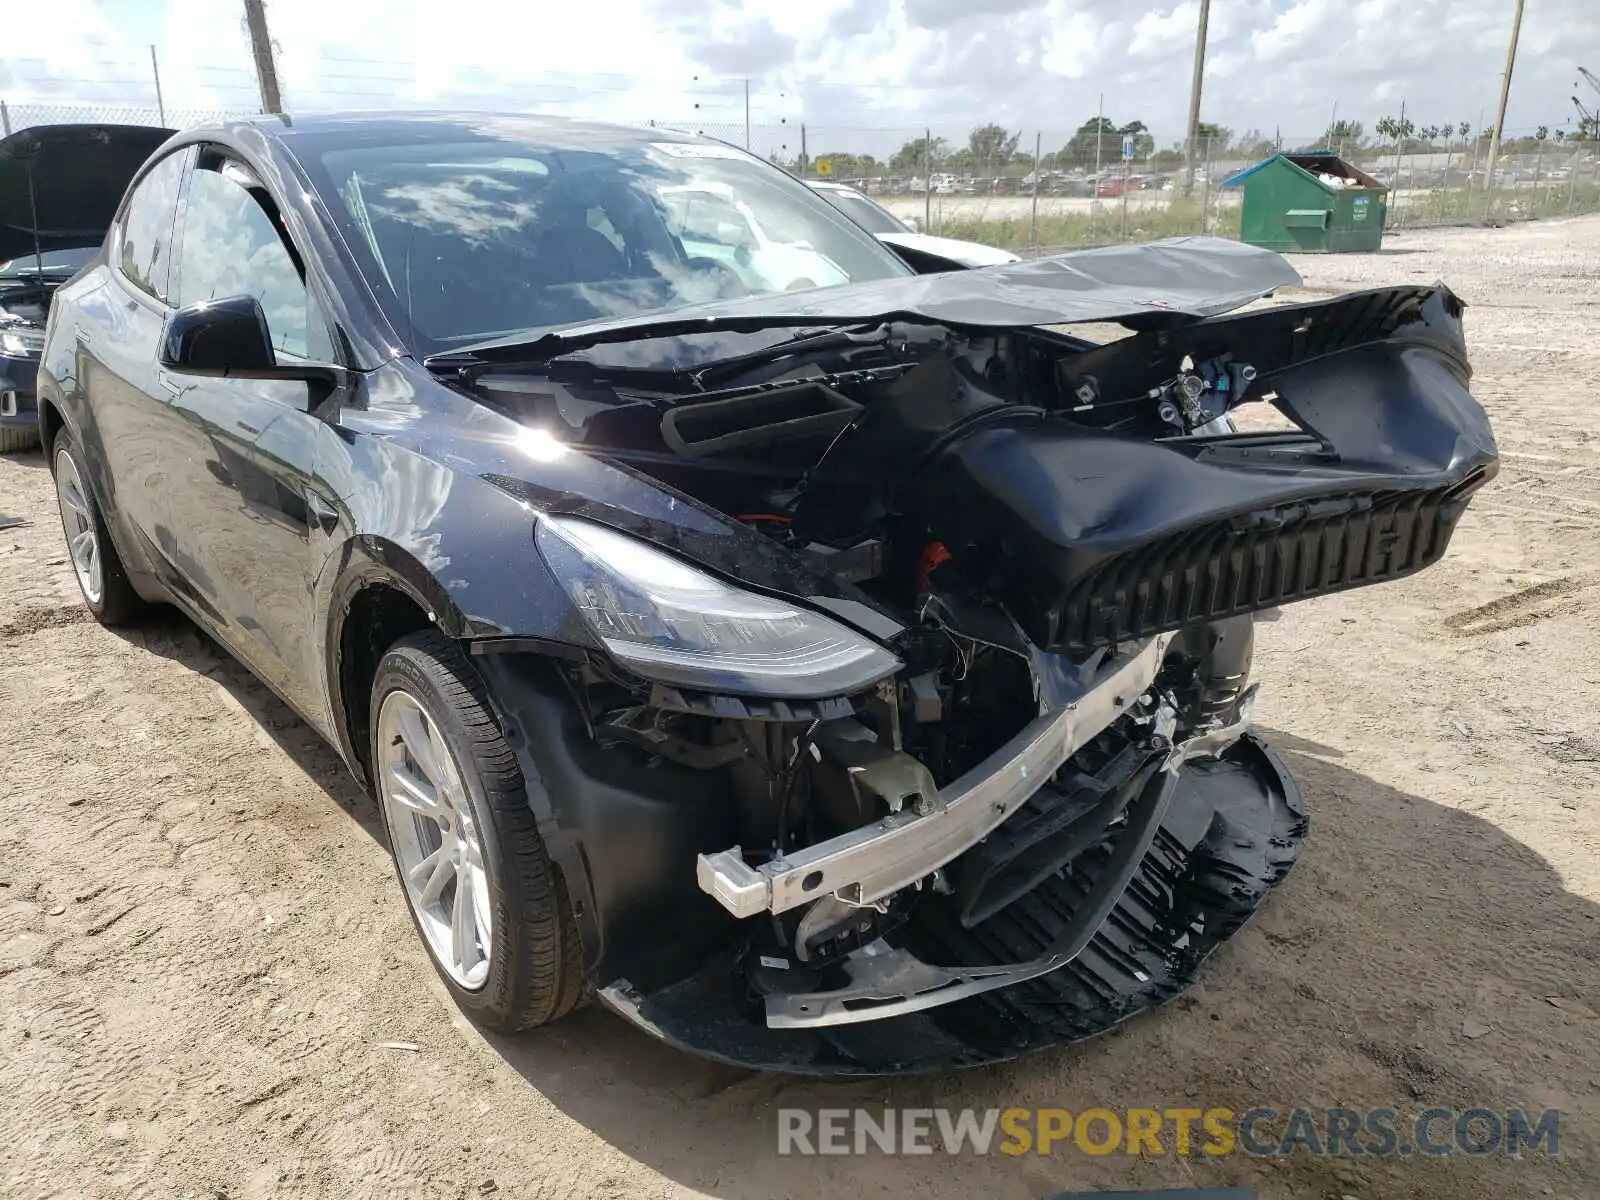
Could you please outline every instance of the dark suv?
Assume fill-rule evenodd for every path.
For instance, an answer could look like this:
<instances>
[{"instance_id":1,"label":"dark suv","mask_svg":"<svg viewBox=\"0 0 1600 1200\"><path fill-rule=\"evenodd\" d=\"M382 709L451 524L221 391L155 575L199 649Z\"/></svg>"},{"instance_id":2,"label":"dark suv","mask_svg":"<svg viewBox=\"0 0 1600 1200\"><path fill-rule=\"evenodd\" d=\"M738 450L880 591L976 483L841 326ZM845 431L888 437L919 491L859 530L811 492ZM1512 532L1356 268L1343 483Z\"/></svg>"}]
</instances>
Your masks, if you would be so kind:
<instances>
[{"instance_id":1,"label":"dark suv","mask_svg":"<svg viewBox=\"0 0 1600 1200\"><path fill-rule=\"evenodd\" d=\"M108 125L55 125L26 128L0 139L0 454L30 448L38 442L35 385L50 303L56 291L93 258L131 173L173 131L148 127Z\"/></svg>"},{"instance_id":2,"label":"dark suv","mask_svg":"<svg viewBox=\"0 0 1600 1200\"><path fill-rule=\"evenodd\" d=\"M35 380L44 339L44 326L52 293L95 255L93 247L51 252L0 262L0 452L11 452L32 447L38 439L35 399Z\"/></svg>"}]
</instances>

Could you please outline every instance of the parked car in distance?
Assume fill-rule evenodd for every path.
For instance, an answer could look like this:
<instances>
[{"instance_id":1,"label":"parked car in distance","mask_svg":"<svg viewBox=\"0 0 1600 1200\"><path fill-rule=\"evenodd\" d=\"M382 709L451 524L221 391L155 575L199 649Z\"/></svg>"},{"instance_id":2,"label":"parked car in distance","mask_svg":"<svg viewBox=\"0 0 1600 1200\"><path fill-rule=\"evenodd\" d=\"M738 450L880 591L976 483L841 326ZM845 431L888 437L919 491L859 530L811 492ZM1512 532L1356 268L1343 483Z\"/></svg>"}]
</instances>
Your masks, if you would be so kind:
<instances>
[{"instance_id":1,"label":"parked car in distance","mask_svg":"<svg viewBox=\"0 0 1600 1200\"><path fill-rule=\"evenodd\" d=\"M1019 261L1019 256L1009 251L979 243L930 235L911 228L899 217L861 192L846 185L825 181L809 181L810 186L837 209L890 247L944 259L962 267L975 268Z\"/></svg>"},{"instance_id":2,"label":"parked car in distance","mask_svg":"<svg viewBox=\"0 0 1600 1200\"><path fill-rule=\"evenodd\" d=\"M848 281L848 275L804 240L808 231L804 227L791 232L799 241L786 241L783 228L769 229L733 188L710 181L701 184L665 186L656 193L669 215L671 229L691 255L707 257L734 272L745 286L764 292L828 286ZM767 222L782 221L782 216L769 212Z\"/></svg>"}]
</instances>

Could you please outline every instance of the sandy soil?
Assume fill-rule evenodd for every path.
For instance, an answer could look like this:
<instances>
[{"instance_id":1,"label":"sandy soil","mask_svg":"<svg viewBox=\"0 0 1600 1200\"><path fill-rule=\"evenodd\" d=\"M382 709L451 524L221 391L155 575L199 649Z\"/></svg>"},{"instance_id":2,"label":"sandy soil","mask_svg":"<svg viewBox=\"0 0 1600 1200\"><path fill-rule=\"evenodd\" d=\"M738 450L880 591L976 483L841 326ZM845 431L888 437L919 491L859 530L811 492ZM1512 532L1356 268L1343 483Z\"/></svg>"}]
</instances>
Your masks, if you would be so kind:
<instances>
[{"instance_id":1,"label":"sandy soil","mask_svg":"<svg viewBox=\"0 0 1600 1200\"><path fill-rule=\"evenodd\" d=\"M31 522L0 532L0 694L9 752L0 792L0 1196L13 1197L715 1196L1030 1197L1065 1189L1243 1182L1267 1197L1584 1197L1600 1175L1600 638L1600 441L1593 420L1600 367L1600 218L1487 231L1437 231L1396 237L1382 255L1300 260L1312 293L1444 277L1467 299L1479 395L1492 411L1506 458L1502 475L1473 507L1446 562L1412 580L1291 608L1261 631L1262 723L1304 782L1315 825L1298 869L1254 923L1209 963L1191 996L1102 1040L1007 1067L946 1078L841 1086L744 1075L684 1058L594 1010L515 1041L483 1037L450 1006L408 924L371 805L330 752L239 667L176 617L122 635L100 630L78 606L41 457L0 460L0 510ZM1223 1106L1560 1107L1561 1157L1322 1160L1050 1157L779 1159L774 1110L782 1106Z\"/></svg>"}]
</instances>

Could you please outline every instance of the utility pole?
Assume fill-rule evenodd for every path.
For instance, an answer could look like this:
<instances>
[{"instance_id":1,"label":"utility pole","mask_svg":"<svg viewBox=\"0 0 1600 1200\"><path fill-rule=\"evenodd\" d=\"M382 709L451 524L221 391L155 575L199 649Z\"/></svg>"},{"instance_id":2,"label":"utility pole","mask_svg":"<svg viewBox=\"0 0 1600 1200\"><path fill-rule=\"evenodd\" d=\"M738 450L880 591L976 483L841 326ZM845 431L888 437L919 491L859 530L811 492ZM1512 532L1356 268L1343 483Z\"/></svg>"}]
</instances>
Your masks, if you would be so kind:
<instances>
[{"instance_id":1,"label":"utility pole","mask_svg":"<svg viewBox=\"0 0 1600 1200\"><path fill-rule=\"evenodd\" d=\"M1095 174L1097 182L1101 169L1101 151L1104 134L1103 129L1104 118L1103 99L1103 91L1099 95L1097 107L1095 149Z\"/></svg>"},{"instance_id":2,"label":"utility pole","mask_svg":"<svg viewBox=\"0 0 1600 1200\"><path fill-rule=\"evenodd\" d=\"M1486 169L1486 192L1491 198L1497 161L1510 90L1524 7L1524 0L1516 0L1505 69L1503 73L1497 113L1491 136Z\"/></svg>"},{"instance_id":3,"label":"utility pole","mask_svg":"<svg viewBox=\"0 0 1600 1200\"><path fill-rule=\"evenodd\" d=\"M751 144L750 99L749 78L743 80L744 86L744 148L749 151Z\"/></svg>"},{"instance_id":4,"label":"utility pole","mask_svg":"<svg viewBox=\"0 0 1600 1200\"><path fill-rule=\"evenodd\" d=\"M155 44L150 44L150 55L160 123L165 126L166 122L161 84Z\"/></svg>"},{"instance_id":5,"label":"utility pole","mask_svg":"<svg viewBox=\"0 0 1600 1200\"><path fill-rule=\"evenodd\" d=\"M1185 194L1191 194L1194 180L1194 152L1198 134L1210 0L1199 0L1199 13L1191 87L1190 106L1186 139Z\"/></svg>"},{"instance_id":6,"label":"utility pole","mask_svg":"<svg viewBox=\"0 0 1600 1200\"><path fill-rule=\"evenodd\" d=\"M1042 153L1042 132L1036 131L1036 142L1033 171L1033 177L1029 233L1029 249L1036 249L1036 242L1038 198L1040 183L1040 172Z\"/></svg>"},{"instance_id":7,"label":"utility pole","mask_svg":"<svg viewBox=\"0 0 1600 1200\"><path fill-rule=\"evenodd\" d=\"M266 20L264 0L244 0L245 19L251 44L253 61L258 79L262 111L269 114L281 114L283 110L275 60Z\"/></svg>"},{"instance_id":8,"label":"utility pole","mask_svg":"<svg viewBox=\"0 0 1600 1200\"><path fill-rule=\"evenodd\" d=\"M924 215L922 227L920 231L925 234L931 232L931 199L932 191L931 128L925 128L924 145Z\"/></svg>"}]
</instances>

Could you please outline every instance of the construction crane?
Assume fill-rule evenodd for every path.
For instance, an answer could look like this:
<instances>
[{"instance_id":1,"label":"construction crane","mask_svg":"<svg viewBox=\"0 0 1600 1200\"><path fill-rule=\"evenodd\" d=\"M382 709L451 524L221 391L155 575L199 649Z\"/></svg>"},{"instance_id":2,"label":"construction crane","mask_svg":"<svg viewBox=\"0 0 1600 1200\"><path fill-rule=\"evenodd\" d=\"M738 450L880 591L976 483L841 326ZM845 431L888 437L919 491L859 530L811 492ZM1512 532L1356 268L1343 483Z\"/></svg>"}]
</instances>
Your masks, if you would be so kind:
<instances>
[{"instance_id":1,"label":"construction crane","mask_svg":"<svg viewBox=\"0 0 1600 1200\"><path fill-rule=\"evenodd\" d=\"M1578 134L1580 138L1600 140L1600 103L1592 109L1586 107L1577 95L1573 95L1572 101L1580 116ZM1600 97L1600 78L1582 66L1577 66L1578 72L1596 93Z\"/></svg>"}]
</instances>

